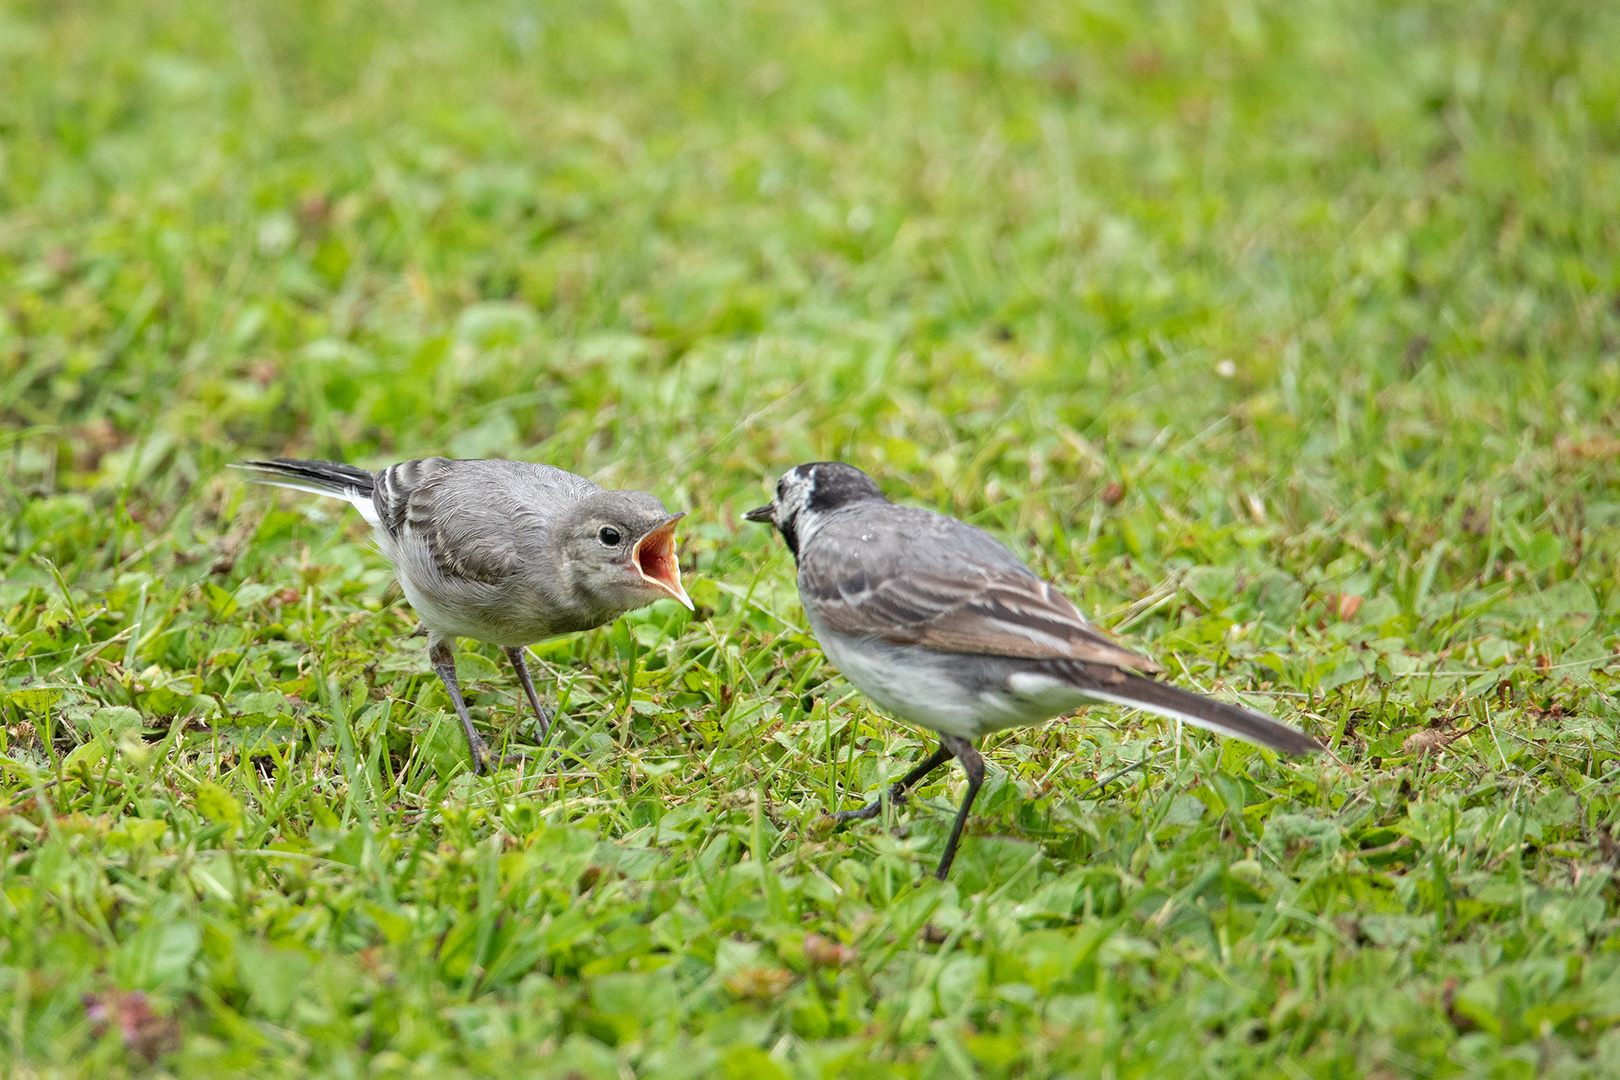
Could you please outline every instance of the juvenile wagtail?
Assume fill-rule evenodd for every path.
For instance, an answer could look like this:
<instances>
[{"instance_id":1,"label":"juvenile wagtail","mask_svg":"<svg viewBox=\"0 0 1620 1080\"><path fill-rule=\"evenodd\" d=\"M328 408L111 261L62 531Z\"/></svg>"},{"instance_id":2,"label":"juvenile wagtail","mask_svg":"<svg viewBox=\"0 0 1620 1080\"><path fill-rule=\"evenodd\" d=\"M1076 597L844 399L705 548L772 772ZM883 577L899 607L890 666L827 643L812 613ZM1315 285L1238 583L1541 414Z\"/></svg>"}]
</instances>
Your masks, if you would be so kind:
<instances>
[{"instance_id":1,"label":"juvenile wagtail","mask_svg":"<svg viewBox=\"0 0 1620 1080\"><path fill-rule=\"evenodd\" d=\"M693 607L680 581L673 531L682 514L670 514L656 496L640 491L606 490L587 479L552 466L505 460L452 460L436 457L402 462L375 473L342 463L293 459L243 462L240 466L254 481L345 499L372 525L377 543L393 563L402 590L428 631L429 656L463 725L476 773L494 764L488 745L474 729L458 685L452 647L459 636L502 646L540 723L542 743L549 732L550 714L541 706L524 659L524 647L538 640L608 624L623 613L668 597Z\"/></svg>"}]
</instances>

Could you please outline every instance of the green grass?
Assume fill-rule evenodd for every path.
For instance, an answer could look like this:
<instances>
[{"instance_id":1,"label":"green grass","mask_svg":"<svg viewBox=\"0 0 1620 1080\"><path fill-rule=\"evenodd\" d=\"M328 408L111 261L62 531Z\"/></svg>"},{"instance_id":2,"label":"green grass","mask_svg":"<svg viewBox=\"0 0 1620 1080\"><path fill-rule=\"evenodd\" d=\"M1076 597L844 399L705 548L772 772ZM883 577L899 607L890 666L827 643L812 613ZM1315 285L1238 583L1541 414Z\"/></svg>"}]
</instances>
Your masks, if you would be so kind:
<instances>
[{"instance_id":1,"label":"green grass","mask_svg":"<svg viewBox=\"0 0 1620 1080\"><path fill-rule=\"evenodd\" d=\"M7 1076L1152 1077L1572 1077L1620 1075L1619 709L1620 581L1620 7L1576 2L752 3L36 3L0 2L0 1044ZM1331 741L1336 755L1301 765L1109 708L987 741L991 774L949 884L929 880L962 779L944 771L908 810L834 836L818 823L906 768L925 738L867 708L809 638L780 541L737 520L788 464L832 456L866 467L892 496L985 525L1183 684L1237 695ZM430 452L542 459L691 510L682 547L697 617L667 604L534 650L545 695L563 703L566 768L476 779L408 608L356 516L335 503L247 488L223 464L271 452L380 464ZM462 643L462 680L491 740L521 749L534 733L497 649Z\"/></svg>"}]
</instances>

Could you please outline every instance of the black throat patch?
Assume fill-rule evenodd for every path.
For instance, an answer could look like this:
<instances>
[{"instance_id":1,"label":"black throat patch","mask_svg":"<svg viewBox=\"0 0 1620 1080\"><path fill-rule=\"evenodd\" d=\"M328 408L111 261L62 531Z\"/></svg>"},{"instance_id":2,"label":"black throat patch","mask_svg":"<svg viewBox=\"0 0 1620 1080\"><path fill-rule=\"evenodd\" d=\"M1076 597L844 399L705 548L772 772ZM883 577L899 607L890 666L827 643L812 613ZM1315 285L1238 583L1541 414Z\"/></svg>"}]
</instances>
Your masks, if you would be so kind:
<instances>
[{"instance_id":1,"label":"black throat patch","mask_svg":"<svg viewBox=\"0 0 1620 1080\"><path fill-rule=\"evenodd\" d=\"M790 551L793 555L797 564L799 557L799 547L797 530L796 525L797 513L792 518L786 521L777 523L777 527Z\"/></svg>"}]
</instances>

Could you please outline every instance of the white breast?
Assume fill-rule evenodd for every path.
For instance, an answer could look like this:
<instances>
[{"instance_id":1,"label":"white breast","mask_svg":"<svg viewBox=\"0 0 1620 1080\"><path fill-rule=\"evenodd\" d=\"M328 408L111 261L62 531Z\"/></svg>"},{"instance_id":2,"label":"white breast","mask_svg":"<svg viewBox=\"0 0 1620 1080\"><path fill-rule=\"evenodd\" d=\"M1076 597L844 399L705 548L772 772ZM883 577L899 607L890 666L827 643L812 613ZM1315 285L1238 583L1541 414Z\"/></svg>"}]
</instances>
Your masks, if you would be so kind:
<instances>
[{"instance_id":1,"label":"white breast","mask_svg":"<svg viewBox=\"0 0 1620 1080\"><path fill-rule=\"evenodd\" d=\"M1040 679L1038 685L1021 685L1027 680L1015 671L1020 661L1004 658L941 653L913 646L898 646L871 639L853 638L826 631L812 615L810 622L826 656L842 674L882 709L903 720L943 733L974 739L987 732L1038 723L1083 704L1087 699L1077 690L1052 680Z\"/></svg>"},{"instance_id":2,"label":"white breast","mask_svg":"<svg viewBox=\"0 0 1620 1080\"><path fill-rule=\"evenodd\" d=\"M542 634L506 634L504 625L488 617L475 601L485 587L471 583L456 584L448 581L438 572L427 544L407 526L396 539L380 528L374 530L379 546L394 564L397 579L406 598L428 629L436 636L444 638L466 637L504 645L524 645L538 639Z\"/></svg>"}]
</instances>

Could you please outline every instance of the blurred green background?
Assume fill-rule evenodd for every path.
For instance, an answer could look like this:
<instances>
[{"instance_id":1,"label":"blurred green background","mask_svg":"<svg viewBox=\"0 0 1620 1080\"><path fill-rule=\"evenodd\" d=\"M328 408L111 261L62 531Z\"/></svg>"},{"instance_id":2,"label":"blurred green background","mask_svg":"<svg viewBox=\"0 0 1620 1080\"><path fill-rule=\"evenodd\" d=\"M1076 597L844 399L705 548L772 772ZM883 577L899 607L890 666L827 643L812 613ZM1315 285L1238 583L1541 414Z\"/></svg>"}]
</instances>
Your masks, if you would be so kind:
<instances>
[{"instance_id":1,"label":"blurred green background","mask_svg":"<svg viewBox=\"0 0 1620 1080\"><path fill-rule=\"evenodd\" d=\"M1309 518L1367 497L1390 507L1489 482L1525 450L1600 423L1620 390L1614 347L1617 66L1611 62L1615 16L1604 4L710 5L253 5L8 5L4 33L4 392L9 430L38 426L16 457L15 483L138 483L150 498L175 497L244 448L380 461L429 452L530 455L703 499L807 457L846 455L912 489L971 503L992 477L1009 493L1079 478L1097 457L1135 456L1167 427L1179 444L1219 420L1220 480L1267 486Z\"/></svg>"},{"instance_id":2,"label":"blurred green background","mask_svg":"<svg viewBox=\"0 0 1620 1080\"><path fill-rule=\"evenodd\" d=\"M1016 2L145 3L0 1L0 790L3 1055L16 1075L469 1075L1344 1076L1603 1076L1620 1072L1620 945L1614 893L1616 570L1620 539L1620 6L1595 0ZM1190 685L1232 690L1331 741L1342 764L1297 768L1113 711L991 742L995 784L949 889L907 891L941 841L940 814L913 807L913 833L816 834L820 812L877 785L923 745L818 667L779 543L736 522L786 466L827 457L870 470L891 496L974 519ZM460 774L405 606L357 519L336 505L248 490L221 470L241 456L326 456L372 466L429 454L539 459L691 509L682 552L702 618L658 610L540 650L590 767L553 785L491 787ZM478 721L521 743L514 688L481 646L463 646ZM1165 756L1100 795L1091 781L1152 752Z\"/></svg>"}]
</instances>

